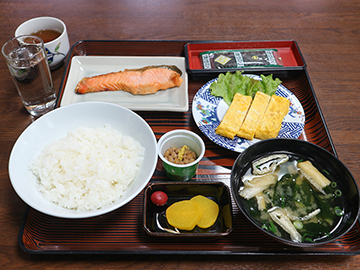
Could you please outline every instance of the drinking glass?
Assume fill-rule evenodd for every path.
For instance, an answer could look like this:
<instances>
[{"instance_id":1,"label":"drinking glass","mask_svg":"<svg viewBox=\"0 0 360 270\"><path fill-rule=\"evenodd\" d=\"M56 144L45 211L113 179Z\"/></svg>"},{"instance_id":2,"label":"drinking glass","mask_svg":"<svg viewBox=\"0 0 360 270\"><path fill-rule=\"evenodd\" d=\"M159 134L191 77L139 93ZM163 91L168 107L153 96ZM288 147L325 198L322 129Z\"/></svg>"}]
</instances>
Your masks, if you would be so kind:
<instances>
[{"instance_id":1,"label":"drinking glass","mask_svg":"<svg viewBox=\"0 0 360 270\"><path fill-rule=\"evenodd\" d=\"M56 95L44 47L43 41L36 36L22 35L11 39L3 45L2 52L15 85L25 107L30 114L34 116L40 116L50 111L55 107L56 99Z\"/></svg>"}]
</instances>

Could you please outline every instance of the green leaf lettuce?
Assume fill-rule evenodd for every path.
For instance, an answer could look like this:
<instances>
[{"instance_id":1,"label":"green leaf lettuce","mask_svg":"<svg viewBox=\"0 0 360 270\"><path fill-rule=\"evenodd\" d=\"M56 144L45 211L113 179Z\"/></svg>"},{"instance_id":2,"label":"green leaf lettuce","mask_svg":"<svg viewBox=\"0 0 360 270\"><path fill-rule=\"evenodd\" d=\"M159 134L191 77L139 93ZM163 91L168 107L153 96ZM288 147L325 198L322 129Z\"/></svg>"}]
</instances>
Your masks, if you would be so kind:
<instances>
[{"instance_id":1,"label":"green leaf lettuce","mask_svg":"<svg viewBox=\"0 0 360 270\"><path fill-rule=\"evenodd\" d=\"M277 88L281 81L277 78L274 80L271 74L267 76L261 75L262 80L261 81L253 79L247 76L243 76L241 71L236 71L235 73L229 72L225 74L221 73L218 77L217 81L212 83L210 86L210 93L215 96L222 97L227 104L230 105L232 101L235 94L238 93L249 96L254 97L257 91L263 92L271 96L271 95L275 94Z\"/></svg>"}]
</instances>

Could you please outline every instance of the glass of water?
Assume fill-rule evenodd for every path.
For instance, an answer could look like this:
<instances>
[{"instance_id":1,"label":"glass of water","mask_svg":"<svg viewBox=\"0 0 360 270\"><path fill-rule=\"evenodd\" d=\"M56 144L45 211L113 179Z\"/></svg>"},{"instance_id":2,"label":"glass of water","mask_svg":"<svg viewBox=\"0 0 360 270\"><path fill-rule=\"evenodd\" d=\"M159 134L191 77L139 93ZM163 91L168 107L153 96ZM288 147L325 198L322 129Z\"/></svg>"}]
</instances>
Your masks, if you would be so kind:
<instances>
[{"instance_id":1,"label":"glass of water","mask_svg":"<svg viewBox=\"0 0 360 270\"><path fill-rule=\"evenodd\" d=\"M39 37L23 35L14 38L5 43L2 48L2 52L18 92L27 111L34 116L40 116L50 111L55 107L56 99L56 95L44 47L44 43Z\"/></svg>"}]
</instances>

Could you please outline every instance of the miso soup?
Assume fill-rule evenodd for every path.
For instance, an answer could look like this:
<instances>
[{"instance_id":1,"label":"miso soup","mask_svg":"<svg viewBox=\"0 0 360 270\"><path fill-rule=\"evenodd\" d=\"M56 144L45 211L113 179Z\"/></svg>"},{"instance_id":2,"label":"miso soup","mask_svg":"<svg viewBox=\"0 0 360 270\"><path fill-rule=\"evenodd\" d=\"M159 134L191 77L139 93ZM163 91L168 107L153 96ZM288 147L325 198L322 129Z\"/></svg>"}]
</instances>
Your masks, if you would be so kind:
<instances>
[{"instance_id":1,"label":"miso soup","mask_svg":"<svg viewBox=\"0 0 360 270\"><path fill-rule=\"evenodd\" d=\"M278 157L276 162L270 158L265 159L264 164L257 165L248 169L242 180L244 184L240 189L239 193L244 199L244 203L248 212L261 228L279 237L296 242L316 242L329 236L337 227L343 216L345 211L342 193L337 184L329 173L321 169L319 165L312 162L310 163L314 168L316 172L321 174L318 186L314 179L310 179L313 175L299 168L299 164L305 164L305 160L301 160L297 157L287 155L287 160ZM269 170L261 174L254 174L256 170L262 167ZM307 160L306 164L310 165Z\"/></svg>"}]
</instances>

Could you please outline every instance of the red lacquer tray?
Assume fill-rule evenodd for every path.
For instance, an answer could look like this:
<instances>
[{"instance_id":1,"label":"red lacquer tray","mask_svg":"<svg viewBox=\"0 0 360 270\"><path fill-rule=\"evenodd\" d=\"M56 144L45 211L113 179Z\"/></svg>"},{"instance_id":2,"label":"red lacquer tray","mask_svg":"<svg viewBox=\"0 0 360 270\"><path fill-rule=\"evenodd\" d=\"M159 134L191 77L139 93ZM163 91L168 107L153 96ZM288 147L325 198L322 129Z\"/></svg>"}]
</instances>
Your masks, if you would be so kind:
<instances>
[{"instance_id":1,"label":"red lacquer tray","mask_svg":"<svg viewBox=\"0 0 360 270\"><path fill-rule=\"evenodd\" d=\"M128 204L118 210L102 216L87 219L73 220L62 219L49 216L28 207L19 235L19 244L22 250L34 254L165 254L232 255L355 255L360 253L360 227L359 222L344 236L335 242L311 248L300 248L283 245L269 238L255 228L241 213L233 201L233 230L227 237L176 240L151 236L142 229L143 192ZM221 181L229 185L231 168L238 154L220 147L212 142L200 132L193 120L190 109L186 112L171 112L167 113L151 112L137 112L150 124L158 140L166 132L178 128L182 128L194 131L201 136L206 145L206 153L199 166L197 174L191 181ZM305 67L298 70L288 70L286 77L280 78L285 86L296 95L302 104L306 115L306 122L304 131L300 138L316 144L337 155L328 132ZM157 56L184 56L184 47L187 42L175 41L82 41L75 44L70 52L70 57L78 55ZM195 94L206 81L196 81L189 80L189 109ZM168 181L159 162L151 182ZM60 101L68 75L69 68L68 62L59 93Z\"/></svg>"},{"instance_id":2,"label":"red lacquer tray","mask_svg":"<svg viewBox=\"0 0 360 270\"><path fill-rule=\"evenodd\" d=\"M220 73L223 73L228 71L241 70L245 72L256 73L261 73L265 75L273 74L278 77L286 77L289 71L298 70L303 70L306 66L306 65L299 48L296 42L292 40L278 40L276 41L222 41L190 42L185 45L186 66L189 74L193 80L208 78L209 76L216 76ZM276 50L283 66L271 67L245 67L233 69L234 68L222 69L203 69L200 54L207 51L238 50L255 50L257 49L272 49Z\"/></svg>"}]
</instances>

